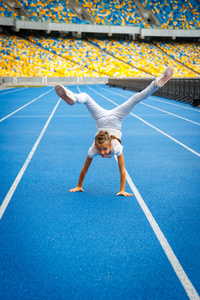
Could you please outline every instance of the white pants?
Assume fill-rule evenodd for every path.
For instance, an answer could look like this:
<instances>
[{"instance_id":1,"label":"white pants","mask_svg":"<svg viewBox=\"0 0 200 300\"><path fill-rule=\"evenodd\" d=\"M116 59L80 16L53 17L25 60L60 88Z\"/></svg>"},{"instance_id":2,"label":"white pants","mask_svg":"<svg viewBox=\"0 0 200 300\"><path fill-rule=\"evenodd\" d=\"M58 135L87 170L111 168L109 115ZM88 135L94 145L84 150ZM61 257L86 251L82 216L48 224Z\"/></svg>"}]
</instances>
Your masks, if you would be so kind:
<instances>
[{"instance_id":1,"label":"white pants","mask_svg":"<svg viewBox=\"0 0 200 300\"><path fill-rule=\"evenodd\" d=\"M157 87L154 86L154 80L149 86L142 91L133 95L132 97L122 104L111 110L107 110L98 105L89 95L85 93L75 94L76 99L76 103L81 103L85 104L92 117L95 121L97 129L101 128L108 129L121 129L122 122L125 118L125 117L131 113L136 104L150 96L153 92L157 90Z\"/></svg>"}]
</instances>

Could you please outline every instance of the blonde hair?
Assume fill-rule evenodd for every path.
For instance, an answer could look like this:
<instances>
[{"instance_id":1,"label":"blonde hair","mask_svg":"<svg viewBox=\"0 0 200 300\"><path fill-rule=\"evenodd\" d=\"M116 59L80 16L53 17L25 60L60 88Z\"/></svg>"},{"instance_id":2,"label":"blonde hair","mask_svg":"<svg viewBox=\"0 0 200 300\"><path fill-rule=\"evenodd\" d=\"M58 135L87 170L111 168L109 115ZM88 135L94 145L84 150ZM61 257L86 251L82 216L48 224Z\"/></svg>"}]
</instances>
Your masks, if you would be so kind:
<instances>
[{"instance_id":1,"label":"blonde hair","mask_svg":"<svg viewBox=\"0 0 200 300\"><path fill-rule=\"evenodd\" d=\"M108 132L106 131L98 131L100 132L96 135L95 140L95 147L97 144L101 144L100 145L104 143L105 142L109 142L110 145L111 143L111 138Z\"/></svg>"}]
</instances>

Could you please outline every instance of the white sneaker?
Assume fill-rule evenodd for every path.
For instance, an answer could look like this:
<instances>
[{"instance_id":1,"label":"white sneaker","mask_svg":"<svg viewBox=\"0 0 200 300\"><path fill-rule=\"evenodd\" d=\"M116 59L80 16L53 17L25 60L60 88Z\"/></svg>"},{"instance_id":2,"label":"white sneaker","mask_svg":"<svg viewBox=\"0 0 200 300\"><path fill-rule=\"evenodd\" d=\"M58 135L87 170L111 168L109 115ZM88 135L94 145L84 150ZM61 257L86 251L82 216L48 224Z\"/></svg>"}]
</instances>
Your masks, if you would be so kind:
<instances>
[{"instance_id":1,"label":"white sneaker","mask_svg":"<svg viewBox=\"0 0 200 300\"><path fill-rule=\"evenodd\" d=\"M55 90L58 96L64 100L64 101L70 105L74 105L75 103L75 97L73 93L69 90L60 84L59 84L55 86Z\"/></svg>"},{"instance_id":2,"label":"white sneaker","mask_svg":"<svg viewBox=\"0 0 200 300\"><path fill-rule=\"evenodd\" d=\"M173 68L169 66L170 67L167 67L163 73L158 77L156 78L155 82L155 86L160 87L164 86L165 83L172 77L173 73Z\"/></svg>"}]
</instances>

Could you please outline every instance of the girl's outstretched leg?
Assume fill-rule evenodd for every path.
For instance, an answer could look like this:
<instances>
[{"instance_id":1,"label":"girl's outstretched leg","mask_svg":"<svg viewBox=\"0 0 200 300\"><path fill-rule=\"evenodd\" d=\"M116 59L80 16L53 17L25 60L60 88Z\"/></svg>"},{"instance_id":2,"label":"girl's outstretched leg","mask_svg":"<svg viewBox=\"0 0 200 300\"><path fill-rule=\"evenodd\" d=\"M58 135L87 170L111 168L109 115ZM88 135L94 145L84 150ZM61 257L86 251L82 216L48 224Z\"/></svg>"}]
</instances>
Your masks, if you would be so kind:
<instances>
[{"instance_id":1,"label":"girl's outstretched leg","mask_svg":"<svg viewBox=\"0 0 200 300\"><path fill-rule=\"evenodd\" d=\"M172 77L173 73L173 69L171 67L167 67L165 71L154 81L147 87L145 89L140 92L135 94L123 104L115 108L111 111L112 116L115 117L115 121L119 124L122 122L125 117L131 113L136 104L146 99L154 92L159 88L157 87L161 87ZM120 127L118 126L120 128L121 128L121 124Z\"/></svg>"},{"instance_id":2,"label":"girl's outstretched leg","mask_svg":"<svg viewBox=\"0 0 200 300\"><path fill-rule=\"evenodd\" d=\"M59 84L55 86L55 90L58 96L62 98L64 101L70 105L74 105L76 103L81 104L85 104L92 117L95 121L98 129L99 125L101 128L101 119L105 117L107 114L107 110L104 109L100 106L86 93L82 93L76 94L72 92L60 84Z\"/></svg>"},{"instance_id":3,"label":"girl's outstretched leg","mask_svg":"<svg viewBox=\"0 0 200 300\"><path fill-rule=\"evenodd\" d=\"M121 105L115 108L111 111L111 113L116 119L118 124L120 124L120 127L118 126L120 129L121 127L121 123L125 118L127 116L130 114L136 105L137 104L143 100L144 100L150 96L151 94L157 90L157 88L154 84L154 80L149 86L142 91L135 94L125 102Z\"/></svg>"}]
</instances>

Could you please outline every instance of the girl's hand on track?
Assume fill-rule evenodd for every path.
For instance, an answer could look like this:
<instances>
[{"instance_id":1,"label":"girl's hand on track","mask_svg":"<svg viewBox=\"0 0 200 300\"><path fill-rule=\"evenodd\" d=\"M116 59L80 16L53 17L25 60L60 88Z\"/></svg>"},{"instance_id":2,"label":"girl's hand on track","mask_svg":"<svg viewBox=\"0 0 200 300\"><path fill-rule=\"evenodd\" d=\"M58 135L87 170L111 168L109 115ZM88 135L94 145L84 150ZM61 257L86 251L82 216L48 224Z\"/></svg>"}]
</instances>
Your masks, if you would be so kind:
<instances>
[{"instance_id":1,"label":"girl's hand on track","mask_svg":"<svg viewBox=\"0 0 200 300\"><path fill-rule=\"evenodd\" d=\"M127 197L133 196L133 194L125 192L126 191L122 191L118 193L115 195L117 196L121 195Z\"/></svg>"},{"instance_id":2,"label":"girl's hand on track","mask_svg":"<svg viewBox=\"0 0 200 300\"><path fill-rule=\"evenodd\" d=\"M83 187L75 187L75 188L68 190L71 192L78 192L79 191L83 192L85 191L81 188Z\"/></svg>"}]
</instances>

